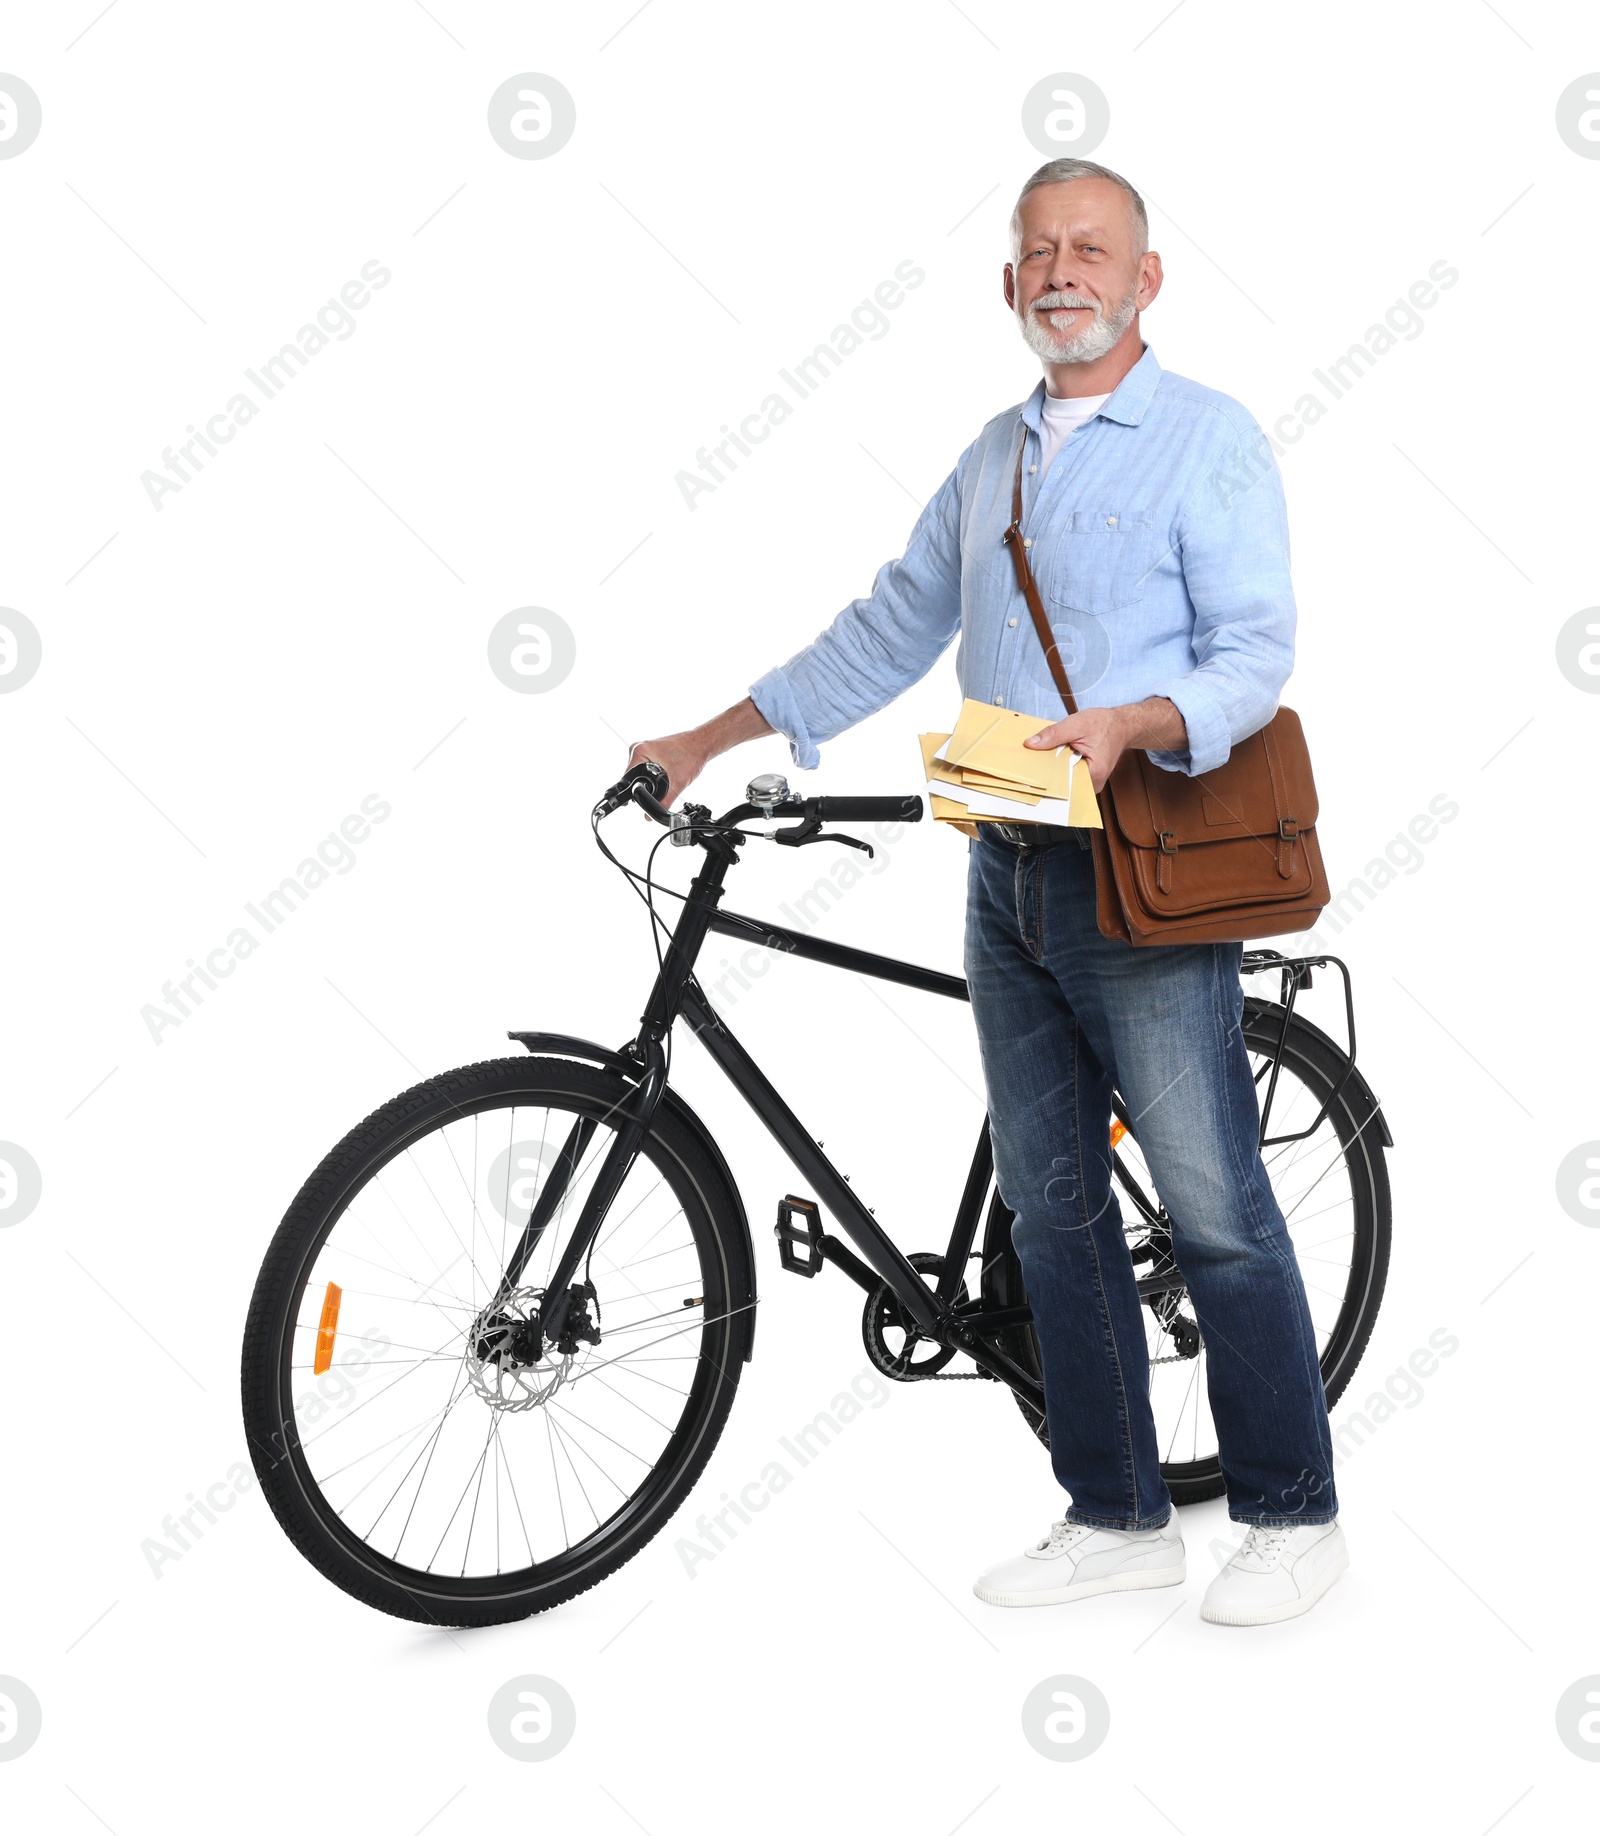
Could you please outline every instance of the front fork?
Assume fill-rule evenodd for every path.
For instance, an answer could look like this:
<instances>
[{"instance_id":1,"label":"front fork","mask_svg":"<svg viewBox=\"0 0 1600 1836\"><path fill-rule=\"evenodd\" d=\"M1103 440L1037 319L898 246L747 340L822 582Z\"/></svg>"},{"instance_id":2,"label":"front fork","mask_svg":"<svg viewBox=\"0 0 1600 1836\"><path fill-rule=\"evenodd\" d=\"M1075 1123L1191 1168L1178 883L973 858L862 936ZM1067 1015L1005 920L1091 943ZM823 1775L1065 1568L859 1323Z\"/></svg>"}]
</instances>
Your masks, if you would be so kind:
<instances>
[{"instance_id":1,"label":"front fork","mask_svg":"<svg viewBox=\"0 0 1600 1836\"><path fill-rule=\"evenodd\" d=\"M602 1223L634 1164L667 1087L665 1047L660 1040L641 1041L646 1053L645 1073L620 1112L620 1126L601 1164L577 1222L546 1283L545 1298L539 1317L541 1336L547 1344L559 1339L574 1297L573 1276L595 1240ZM569 1148L585 1128L584 1147L598 1125L585 1117L573 1128ZM563 1154L562 1167L576 1166L578 1155ZM557 1204L572 1176L568 1171ZM530 1215L525 1240L535 1227ZM515 1285L509 1265L506 1280ZM527 1248L530 1255L537 1236Z\"/></svg>"},{"instance_id":2,"label":"front fork","mask_svg":"<svg viewBox=\"0 0 1600 1836\"><path fill-rule=\"evenodd\" d=\"M565 1247L546 1281L537 1327L544 1344L558 1342L573 1304L583 1293L572 1281L642 1148L667 1089L666 1042L721 895L726 871L738 859L735 845L720 835L705 840L706 860L691 885L630 1053L640 1066L640 1078L615 1112L616 1132ZM599 1123L595 1119L578 1119L509 1260L490 1310L501 1305L515 1288L545 1231L558 1215Z\"/></svg>"}]
</instances>

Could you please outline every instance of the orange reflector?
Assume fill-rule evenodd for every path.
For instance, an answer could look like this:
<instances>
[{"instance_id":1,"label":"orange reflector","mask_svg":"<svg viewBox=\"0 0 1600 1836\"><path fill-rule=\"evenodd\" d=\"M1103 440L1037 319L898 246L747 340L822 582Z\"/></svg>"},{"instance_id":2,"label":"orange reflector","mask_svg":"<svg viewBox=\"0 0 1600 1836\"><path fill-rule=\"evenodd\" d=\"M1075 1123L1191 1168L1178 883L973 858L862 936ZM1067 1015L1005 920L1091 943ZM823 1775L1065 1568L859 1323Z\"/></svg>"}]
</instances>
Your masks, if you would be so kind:
<instances>
[{"instance_id":1,"label":"orange reflector","mask_svg":"<svg viewBox=\"0 0 1600 1836\"><path fill-rule=\"evenodd\" d=\"M1119 1119L1114 1119L1111 1125L1110 1134L1110 1145L1112 1149L1116 1149L1129 1132L1126 1126Z\"/></svg>"},{"instance_id":2,"label":"orange reflector","mask_svg":"<svg viewBox=\"0 0 1600 1836\"><path fill-rule=\"evenodd\" d=\"M338 1324L342 1292L338 1286L330 1281L327 1286L319 1324L313 1368L314 1374L322 1374L330 1370Z\"/></svg>"}]
</instances>

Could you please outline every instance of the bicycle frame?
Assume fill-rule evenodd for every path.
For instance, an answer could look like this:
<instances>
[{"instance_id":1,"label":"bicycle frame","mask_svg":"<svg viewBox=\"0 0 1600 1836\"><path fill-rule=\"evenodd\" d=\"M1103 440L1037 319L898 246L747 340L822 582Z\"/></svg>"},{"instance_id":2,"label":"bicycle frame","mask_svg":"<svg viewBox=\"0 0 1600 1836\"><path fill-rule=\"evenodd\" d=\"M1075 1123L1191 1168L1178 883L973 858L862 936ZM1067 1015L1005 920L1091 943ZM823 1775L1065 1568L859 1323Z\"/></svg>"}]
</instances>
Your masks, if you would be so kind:
<instances>
[{"instance_id":1,"label":"bicycle frame","mask_svg":"<svg viewBox=\"0 0 1600 1836\"><path fill-rule=\"evenodd\" d=\"M978 1302L955 1302L993 1169L986 1122L963 1191L939 1283L930 1289L760 1068L713 1010L692 972L702 946L712 931L813 961L964 1001L969 998L966 980L718 909L727 871L738 859L735 846L717 837L693 881L666 949L634 1041L605 1060L633 1081L633 1093L616 1111L616 1138L606 1153L570 1238L548 1277L539 1325L546 1341L558 1339L578 1291L572 1281L635 1157L666 1090L666 1038L681 1017L755 1112L860 1254L824 1234L816 1248L868 1292L885 1283L925 1337L957 1348L1043 1411L1041 1385L989 1341L1032 1318L1026 1307L984 1311ZM511 1293L552 1217L596 1124L579 1122L563 1147L507 1264L500 1296ZM529 1050L575 1048L582 1043L553 1035L513 1033Z\"/></svg>"},{"instance_id":2,"label":"bicycle frame","mask_svg":"<svg viewBox=\"0 0 1600 1836\"><path fill-rule=\"evenodd\" d=\"M975 1240L994 1165L986 1120L980 1134L936 1285L929 1286L711 1005L692 970L706 938L712 932L835 968L964 1002L971 999L965 979L720 909L726 873L738 860L736 847L721 836L705 846L705 861L688 892L633 1042L605 1060L631 1079L634 1093L618 1110L618 1129L569 1242L549 1277L540 1321L546 1340L557 1338L577 1290L570 1285L637 1153L666 1088L665 1041L676 1020L685 1019L707 1052L742 1095L857 1251L825 1233L811 1240L817 1252L869 1293L886 1285L924 1337L963 1352L986 1374L1003 1382L1043 1413L1043 1387L994 1343L1032 1318L1027 1306L985 1310L981 1300L956 1301ZM501 1292L511 1291L538 1242L596 1125L580 1122L562 1151L509 1263ZM1136 1280L1141 1300L1152 1300L1185 1284L1169 1258L1158 1257L1155 1271ZM529 1050L572 1048L582 1043L553 1035L517 1033ZM1248 968L1294 968L1329 959L1284 959L1264 951ZM1149 1222L1159 1216L1148 1200L1135 1190L1131 1194Z\"/></svg>"}]
</instances>

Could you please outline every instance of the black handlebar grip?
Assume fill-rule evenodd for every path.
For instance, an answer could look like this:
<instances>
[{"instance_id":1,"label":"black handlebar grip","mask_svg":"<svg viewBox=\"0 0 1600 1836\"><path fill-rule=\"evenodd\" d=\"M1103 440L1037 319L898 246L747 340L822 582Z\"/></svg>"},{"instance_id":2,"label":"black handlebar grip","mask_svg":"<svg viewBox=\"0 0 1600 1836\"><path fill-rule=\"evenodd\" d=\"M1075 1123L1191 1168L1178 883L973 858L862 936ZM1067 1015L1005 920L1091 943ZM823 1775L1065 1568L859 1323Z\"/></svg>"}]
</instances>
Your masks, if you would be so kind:
<instances>
[{"instance_id":1,"label":"black handlebar grip","mask_svg":"<svg viewBox=\"0 0 1600 1836\"><path fill-rule=\"evenodd\" d=\"M668 787L668 777L664 768L654 761L646 760L629 768L622 778L604 793L597 808L602 816L611 814L632 800L636 787L643 787L658 799L666 794Z\"/></svg>"},{"instance_id":2,"label":"black handlebar grip","mask_svg":"<svg viewBox=\"0 0 1600 1836\"><path fill-rule=\"evenodd\" d=\"M923 807L921 798L915 794L899 796L825 796L817 800L817 814L822 821L859 822L916 822L922 819Z\"/></svg>"}]
</instances>

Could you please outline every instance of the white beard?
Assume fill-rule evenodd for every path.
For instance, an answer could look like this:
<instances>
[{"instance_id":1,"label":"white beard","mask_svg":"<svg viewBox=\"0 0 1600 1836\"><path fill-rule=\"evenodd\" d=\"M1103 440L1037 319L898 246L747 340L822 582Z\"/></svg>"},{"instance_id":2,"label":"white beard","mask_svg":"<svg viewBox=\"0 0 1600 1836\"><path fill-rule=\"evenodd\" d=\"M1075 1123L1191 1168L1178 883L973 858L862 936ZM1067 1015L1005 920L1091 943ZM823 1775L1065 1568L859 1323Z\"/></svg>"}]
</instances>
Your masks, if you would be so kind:
<instances>
[{"instance_id":1,"label":"white beard","mask_svg":"<svg viewBox=\"0 0 1600 1836\"><path fill-rule=\"evenodd\" d=\"M1022 334L1030 349L1045 363L1068 364L1092 362L1107 354L1115 345L1134 318L1136 310L1134 291L1107 318L1102 307L1095 303L1095 317L1079 331L1063 336L1054 332L1048 322L1047 313L1031 308L1019 317Z\"/></svg>"}]
</instances>

